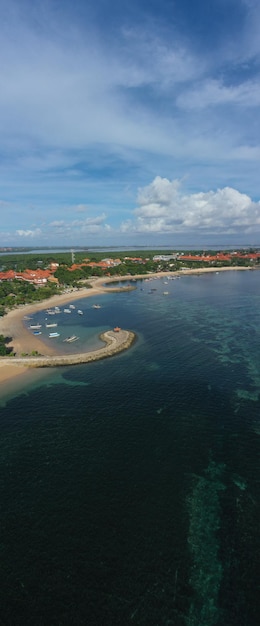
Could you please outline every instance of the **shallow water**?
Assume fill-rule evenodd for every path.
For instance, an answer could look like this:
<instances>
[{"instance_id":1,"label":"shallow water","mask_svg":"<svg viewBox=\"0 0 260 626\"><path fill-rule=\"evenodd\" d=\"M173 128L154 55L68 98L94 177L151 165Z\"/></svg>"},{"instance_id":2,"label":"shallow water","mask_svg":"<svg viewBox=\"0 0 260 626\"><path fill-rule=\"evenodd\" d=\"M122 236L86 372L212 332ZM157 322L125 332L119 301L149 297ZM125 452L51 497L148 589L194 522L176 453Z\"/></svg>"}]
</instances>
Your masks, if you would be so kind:
<instances>
[{"instance_id":1,"label":"shallow water","mask_svg":"<svg viewBox=\"0 0 260 626\"><path fill-rule=\"evenodd\" d=\"M187 276L174 280L137 281L135 291L102 295L94 299L102 308L93 310L91 298L77 303L84 316L62 315L58 324L65 335L80 334L85 346L96 342L97 333L116 325L134 330L139 338L132 349L110 359L80 366L52 370L25 384L23 393L17 391L1 408L1 580L1 619L4 624L92 625L199 626L254 626L258 623L259 485L259 424L260 272L228 272L216 275Z\"/></svg>"}]
</instances>

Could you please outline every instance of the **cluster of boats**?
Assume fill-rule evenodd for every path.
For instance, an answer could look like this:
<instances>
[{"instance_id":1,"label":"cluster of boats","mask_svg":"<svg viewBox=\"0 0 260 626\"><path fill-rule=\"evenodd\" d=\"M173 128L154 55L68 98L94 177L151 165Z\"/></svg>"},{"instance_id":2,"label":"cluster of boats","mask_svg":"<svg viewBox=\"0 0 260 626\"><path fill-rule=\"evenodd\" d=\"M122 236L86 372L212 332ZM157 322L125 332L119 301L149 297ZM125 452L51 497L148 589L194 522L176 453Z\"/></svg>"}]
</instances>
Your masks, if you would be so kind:
<instances>
[{"instance_id":1,"label":"cluster of boats","mask_svg":"<svg viewBox=\"0 0 260 626\"><path fill-rule=\"evenodd\" d=\"M60 308L56 306L54 309L47 309L48 316L49 315L53 315L58 314L62 312ZM76 309L75 305L71 304L70 304L68 308L64 308L63 311L63 313L69 314L74 310ZM77 311L78 314L83 315L83 311L79 309Z\"/></svg>"},{"instance_id":2,"label":"cluster of boats","mask_svg":"<svg viewBox=\"0 0 260 626\"><path fill-rule=\"evenodd\" d=\"M62 313L70 313L77 308L71 303L68 308L64 308L63 311L57 305L52 309L47 309L46 312L49 315L54 315ZM34 335L42 335L42 324L38 323L32 323L29 327L30 330L32 330ZM71 343L80 339L75 334L64 339L63 341L67 343ZM46 321L45 328L50 329L58 327L58 323L54 322L50 322ZM51 338L55 338L60 336L60 333L57 331L50 331L48 335L50 339ZM77 312L79 315L83 315L83 311L80 309L78 309ZM24 315L24 320L29 320L33 318Z\"/></svg>"},{"instance_id":3,"label":"cluster of boats","mask_svg":"<svg viewBox=\"0 0 260 626\"><path fill-rule=\"evenodd\" d=\"M72 305L75 310L75 308L72 304L71 306L70 304L71 308L65 308L63 311L64 313L69 314L72 312ZM78 314L83 315L83 311L79 309L77 311Z\"/></svg>"},{"instance_id":4,"label":"cluster of boats","mask_svg":"<svg viewBox=\"0 0 260 626\"><path fill-rule=\"evenodd\" d=\"M61 313L61 309L60 308L56 306L56 307L53 308L55 309L47 309L46 311L49 315L53 315Z\"/></svg>"}]
</instances>

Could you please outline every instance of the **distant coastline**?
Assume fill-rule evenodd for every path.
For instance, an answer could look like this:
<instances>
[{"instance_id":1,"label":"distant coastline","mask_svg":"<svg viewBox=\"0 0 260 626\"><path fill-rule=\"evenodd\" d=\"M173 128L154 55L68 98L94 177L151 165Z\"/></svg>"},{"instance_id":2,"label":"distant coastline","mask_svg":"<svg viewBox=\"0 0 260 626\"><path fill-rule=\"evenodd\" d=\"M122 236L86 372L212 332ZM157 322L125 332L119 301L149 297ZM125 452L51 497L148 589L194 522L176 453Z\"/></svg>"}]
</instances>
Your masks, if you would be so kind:
<instances>
[{"instance_id":1,"label":"distant coastline","mask_svg":"<svg viewBox=\"0 0 260 626\"><path fill-rule=\"evenodd\" d=\"M40 357L36 357L38 361L30 359L30 362L20 355L25 352L30 354L33 351L37 351L41 355L46 358L50 357L49 367L51 362L55 365L59 365L63 363L57 361L61 358L53 346L47 346L38 336L32 335L23 323L25 315L32 314L47 307L59 306L75 300L91 297L102 294L111 293L111 287L106 288L105 284L136 280L148 278L165 277L171 273L169 272L159 272L147 274L140 274L124 276L102 277L91 279L87 281L91 288L85 287L57 295L40 302L21 306L10 311L4 316L0 318L0 334L12 337L12 344L16 357L0 357L0 382L8 380L16 377L27 371L29 367L44 367L44 363L40 365ZM227 271L243 271L252 270L253 268L237 266L230 267L187 269L172 273L173 276L196 275L206 273L213 273ZM88 354L87 361L97 360L95 358L105 358L108 348L103 352L99 349ZM125 349L131 345L135 336L133 332L129 330L129 337L123 336L127 346L119 349ZM71 355L66 357L66 364L75 362L77 355ZM119 292L128 289L125 287L115 287L115 290ZM80 360L80 352L78 353L79 362L86 362L86 355ZM119 351L117 345L114 350L110 350L109 354L115 353ZM97 357L94 355L99 352Z\"/></svg>"}]
</instances>

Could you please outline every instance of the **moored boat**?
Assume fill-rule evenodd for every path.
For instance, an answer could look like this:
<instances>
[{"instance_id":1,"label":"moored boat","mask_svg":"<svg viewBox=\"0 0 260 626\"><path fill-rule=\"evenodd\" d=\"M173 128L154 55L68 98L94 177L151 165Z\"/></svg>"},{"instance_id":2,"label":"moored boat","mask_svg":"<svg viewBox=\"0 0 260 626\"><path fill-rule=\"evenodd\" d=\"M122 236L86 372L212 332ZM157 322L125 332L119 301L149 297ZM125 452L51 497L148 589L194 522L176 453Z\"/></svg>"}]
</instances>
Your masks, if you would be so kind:
<instances>
[{"instance_id":1,"label":"moored boat","mask_svg":"<svg viewBox=\"0 0 260 626\"><path fill-rule=\"evenodd\" d=\"M69 343L71 343L79 339L79 337L75 335L71 336L70 336L64 339L63 341Z\"/></svg>"},{"instance_id":2,"label":"moored boat","mask_svg":"<svg viewBox=\"0 0 260 626\"><path fill-rule=\"evenodd\" d=\"M59 337L60 335L60 333L56 332L51 332L50 334L49 332L49 336L50 338Z\"/></svg>"}]
</instances>

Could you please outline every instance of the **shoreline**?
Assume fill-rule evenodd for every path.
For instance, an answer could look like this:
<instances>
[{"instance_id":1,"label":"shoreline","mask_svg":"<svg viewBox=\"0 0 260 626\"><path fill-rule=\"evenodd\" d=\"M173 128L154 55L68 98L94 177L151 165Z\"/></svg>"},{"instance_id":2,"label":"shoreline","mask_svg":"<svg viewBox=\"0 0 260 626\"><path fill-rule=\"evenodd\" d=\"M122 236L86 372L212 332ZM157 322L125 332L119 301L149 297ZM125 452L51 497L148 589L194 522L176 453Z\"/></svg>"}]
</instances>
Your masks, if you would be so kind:
<instances>
[{"instance_id":1,"label":"shoreline","mask_svg":"<svg viewBox=\"0 0 260 626\"><path fill-rule=\"evenodd\" d=\"M11 310L4 316L0 318L0 334L12 337L12 344L16 357L0 357L0 383L12 379L16 379L33 367L49 367L57 365L72 364L76 362L87 362L106 357L125 349L134 343L135 334L129 331L121 331L128 334L128 338L124 334L124 341L128 346L118 349L117 335L111 340L116 342L112 351L110 337L104 337L105 333L101 337L106 343L106 347L97 349L87 353L62 356L58 354L54 347L46 345L39 337L32 335L23 323L25 315L34 313L44 309L62 305L71 301L111 292L111 288L106 288L104 284L151 278L168 276L171 271L154 273L107 277L99 277L87 282L91 287L83 287L77 290L72 290L32 304L27 304ZM232 267L184 269L177 272L172 272L172 276L178 276L227 271L244 271L254 269L247 267L234 266ZM33 357L21 357L21 353L35 350L43 357L45 363L40 364L42 357L36 357L33 362ZM113 290L119 292L124 291L129 288L116 286ZM122 336L119 342L122 346Z\"/></svg>"},{"instance_id":2,"label":"shoreline","mask_svg":"<svg viewBox=\"0 0 260 626\"><path fill-rule=\"evenodd\" d=\"M100 347L95 350L67 355L58 354L21 357L11 357L11 363L9 363L9 357L1 357L7 361L7 367L11 367L14 366L17 370L16 375L18 375L18 370L20 366L23 370L29 368L44 368L55 367L85 363L94 361L106 358L123 351L132 345L136 338L135 332L121 329L116 331L110 330L100 334L99 338L104 342L105 346Z\"/></svg>"}]
</instances>

